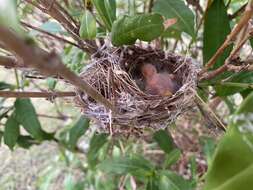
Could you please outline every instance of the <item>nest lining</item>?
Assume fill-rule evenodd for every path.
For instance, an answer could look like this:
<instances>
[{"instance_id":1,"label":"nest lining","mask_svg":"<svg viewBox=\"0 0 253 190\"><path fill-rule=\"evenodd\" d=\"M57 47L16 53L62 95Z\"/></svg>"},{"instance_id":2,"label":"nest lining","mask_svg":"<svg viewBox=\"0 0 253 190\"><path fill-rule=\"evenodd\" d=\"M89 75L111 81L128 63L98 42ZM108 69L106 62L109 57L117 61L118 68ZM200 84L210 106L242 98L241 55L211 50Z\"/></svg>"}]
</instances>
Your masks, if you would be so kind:
<instances>
[{"instance_id":1,"label":"nest lining","mask_svg":"<svg viewBox=\"0 0 253 190\"><path fill-rule=\"evenodd\" d=\"M196 89L198 66L191 58L186 58L182 56L150 48L143 48L135 46L121 48L112 48L104 50L100 54L99 58L93 57L90 63L81 74L82 78L95 88L116 107L117 113L112 113L103 106L95 101L84 93L77 90L78 95L76 99L77 104L81 109L84 115L94 120L97 127L98 132L105 132L125 134L139 133L147 129L153 129L157 130L165 127L174 121L179 115L192 108L194 104L194 95L193 90ZM180 82L181 87L176 93L169 97L162 97L162 96L146 94L144 90L145 82L140 70L141 66L148 63L153 64L159 72L165 71L176 75L176 79Z\"/></svg>"}]
</instances>

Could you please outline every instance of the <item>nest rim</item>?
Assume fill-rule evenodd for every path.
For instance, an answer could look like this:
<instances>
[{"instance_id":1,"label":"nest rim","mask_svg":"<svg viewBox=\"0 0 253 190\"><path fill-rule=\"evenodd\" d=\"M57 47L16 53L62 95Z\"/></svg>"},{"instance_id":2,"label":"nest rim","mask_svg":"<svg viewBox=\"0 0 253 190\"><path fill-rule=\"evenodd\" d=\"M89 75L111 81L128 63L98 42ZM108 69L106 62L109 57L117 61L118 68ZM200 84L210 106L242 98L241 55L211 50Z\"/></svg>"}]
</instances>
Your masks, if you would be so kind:
<instances>
[{"instance_id":1,"label":"nest rim","mask_svg":"<svg viewBox=\"0 0 253 190\"><path fill-rule=\"evenodd\" d=\"M177 117L193 107L194 105L194 92L197 86L197 74L199 70L198 65L192 58L186 57L173 53L168 53L161 50L157 50L150 47L129 46L121 48L109 48L100 53L101 57L92 57L90 64L88 64L80 75L84 79L107 99L112 102L118 112L112 114L112 112L77 89L76 105L81 108L82 113L93 120L98 132L127 134L132 133L141 134L144 130L149 129L157 130L165 128L169 124L175 121ZM140 70L141 63L146 63L151 61L156 61L158 71L168 67L168 72L174 72L181 80L182 85L178 91L170 97L164 97L157 95L151 95L144 92L136 81L141 79Z\"/></svg>"}]
</instances>

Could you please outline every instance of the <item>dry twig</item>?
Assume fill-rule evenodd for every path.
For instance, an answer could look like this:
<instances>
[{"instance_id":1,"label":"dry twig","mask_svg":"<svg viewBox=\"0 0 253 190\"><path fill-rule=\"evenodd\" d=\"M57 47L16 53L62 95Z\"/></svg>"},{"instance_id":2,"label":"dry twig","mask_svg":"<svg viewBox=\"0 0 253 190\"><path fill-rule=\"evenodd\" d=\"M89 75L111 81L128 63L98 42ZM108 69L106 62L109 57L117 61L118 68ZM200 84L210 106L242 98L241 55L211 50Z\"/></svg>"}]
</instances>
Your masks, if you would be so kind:
<instances>
[{"instance_id":1,"label":"dry twig","mask_svg":"<svg viewBox=\"0 0 253 190\"><path fill-rule=\"evenodd\" d=\"M237 25L235 27L227 37L227 38L225 41L208 62L205 67L201 72L200 74L202 74L207 71L207 69L213 66L217 60L218 58L224 51L236 38L236 37L245 26L248 26L248 23L251 18L253 14L253 0L250 0L245 10L244 14Z\"/></svg>"},{"instance_id":2,"label":"dry twig","mask_svg":"<svg viewBox=\"0 0 253 190\"><path fill-rule=\"evenodd\" d=\"M56 39L65 43L67 43L77 47L81 49L83 49L83 47L78 44L75 43L64 38L51 33L39 28L24 22L25 21L21 21L21 24L27 27L42 33L52 37Z\"/></svg>"},{"instance_id":3,"label":"dry twig","mask_svg":"<svg viewBox=\"0 0 253 190\"><path fill-rule=\"evenodd\" d=\"M200 77L200 80L209 79L213 78L218 75L226 71L229 64L236 56L239 51L248 39L250 36L249 25L249 21L251 18L253 14L253 0L250 0L245 10L244 14L239 22L227 37L227 38L220 48L217 50L213 57L209 60L204 69L199 73ZM228 57L223 65L217 69L208 73L207 72L208 68L209 68L214 65L218 58L223 52L231 43L235 41L237 36L239 36L234 47L234 48L230 54L230 56Z\"/></svg>"},{"instance_id":4,"label":"dry twig","mask_svg":"<svg viewBox=\"0 0 253 190\"><path fill-rule=\"evenodd\" d=\"M49 98L66 97L72 97L76 95L76 93L74 92L24 92L6 91L0 91L0 97L9 98Z\"/></svg>"},{"instance_id":5,"label":"dry twig","mask_svg":"<svg viewBox=\"0 0 253 190\"><path fill-rule=\"evenodd\" d=\"M86 82L81 79L81 78L71 71L63 64L58 56L54 52L48 53L41 49L32 45L27 44L25 40L21 39L10 30L4 27L0 27L0 41L2 41L8 49L10 49L23 59L24 63L29 67L34 68L41 72L42 74L54 76L61 76L65 79L69 81L74 86L85 92L91 97L97 101L101 103L107 108L114 110L112 104Z\"/></svg>"}]
</instances>

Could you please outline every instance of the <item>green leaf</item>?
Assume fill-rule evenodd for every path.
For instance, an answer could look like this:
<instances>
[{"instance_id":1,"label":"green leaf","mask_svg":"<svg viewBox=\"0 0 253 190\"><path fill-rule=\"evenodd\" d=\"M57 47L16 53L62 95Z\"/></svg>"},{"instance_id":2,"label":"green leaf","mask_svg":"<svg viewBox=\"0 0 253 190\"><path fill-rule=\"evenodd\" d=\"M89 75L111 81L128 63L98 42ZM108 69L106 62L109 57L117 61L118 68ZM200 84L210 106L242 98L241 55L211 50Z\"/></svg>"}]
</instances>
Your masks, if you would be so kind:
<instances>
[{"instance_id":1,"label":"green leaf","mask_svg":"<svg viewBox=\"0 0 253 190\"><path fill-rule=\"evenodd\" d=\"M54 78L50 77L48 79L47 77L46 83L47 81L47 85L50 90L54 90L56 86L57 82L58 81Z\"/></svg>"},{"instance_id":2,"label":"green leaf","mask_svg":"<svg viewBox=\"0 0 253 190\"><path fill-rule=\"evenodd\" d=\"M206 190L228 190L249 189L253 184L252 177L253 179L253 153L252 149L253 141L253 134L252 130L253 122L252 116L253 110L253 91L243 102L236 112L231 121L227 132L218 145L212 164L209 167L204 188Z\"/></svg>"},{"instance_id":3,"label":"green leaf","mask_svg":"<svg viewBox=\"0 0 253 190\"><path fill-rule=\"evenodd\" d=\"M209 60L215 53L220 46L222 45L230 31L229 19L227 14L227 10L223 1L224 0L214 0L210 7L208 8L204 21L204 29L203 50L203 61L205 65ZM224 64L225 59L227 58L231 49L232 48L227 48L221 56L220 56L212 69L218 68L219 67Z\"/></svg>"},{"instance_id":4,"label":"green leaf","mask_svg":"<svg viewBox=\"0 0 253 190\"><path fill-rule=\"evenodd\" d=\"M247 89L245 90L240 92L240 93L244 100L252 91L252 89Z\"/></svg>"},{"instance_id":5,"label":"green leaf","mask_svg":"<svg viewBox=\"0 0 253 190\"><path fill-rule=\"evenodd\" d=\"M205 137L201 139L202 149L203 147L203 152L206 158L208 165L212 164L211 163L212 157L213 157L216 145L214 141L214 139L206 137Z\"/></svg>"},{"instance_id":6,"label":"green leaf","mask_svg":"<svg viewBox=\"0 0 253 190\"><path fill-rule=\"evenodd\" d=\"M16 113L15 117L18 122L25 128L28 133L32 135L32 137L33 137L38 140L43 140L45 135L44 131L42 129L39 121L34 107L30 100L31 99L17 99L15 102L14 107L15 105L15 113Z\"/></svg>"},{"instance_id":7,"label":"green leaf","mask_svg":"<svg viewBox=\"0 0 253 190\"><path fill-rule=\"evenodd\" d=\"M253 105L252 107L253 103L253 91L241 104L239 108L237 109L236 114L244 114L253 113Z\"/></svg>"},{"instance_id":8,"label":"green leaf","mask_svg":"<svg viewBox=\"0 0 253 190\"><path fill-rule=\"evenodd\" d=\"M0 132L0 144L1 146L3 136L3 132L1 130Z\"/></svg>"},{"instance_id":9,"label":"green leaf","mask_svg":"<svg viewBox=\"0 0 253 190\"><path fill-rule=\"evenodd\" d=\"M223 96L223 97L235 94L236 93L241 92L247 89L253 89L249 86L253 84L253 76L252 72L241 72L239 73L233 74L233 76L228 80L222 84L216 85L217 93L218 96Z\"/></svg>"},{"instance_id":10,"label":"green leaf","mask_svg":"<svg viewBox=\"0 0 253 190\"><path fill-rule=\"evenodd\" d=\"M64 49L64 53L62 55L62 59L64 63L65 64L73 71L77 73L77 74L81 72L82 68L85 66L83 62L86 58L86 56L87 54L78 48L73 46L68 46Z\"/></svg>"},{"instance_id":11,"label":"green leaf","mask_svg":"<svg viewBox=\"0 0 253 190\"><path fill-rule=\"evenodd\" d=\"M99 151L107 141L107 139L108 135L106 134L94 134L91 140L89 150L87 154L88 162L91 168L94 168L97 163L97 159L99 154Z\"/></svg>"},{"instance_id":12,"label":"green leaf","mask_svg":"<svg viewBox=\"0 0 253 190\"><path fill-rule=\"evenodd\" d=\"M70 149L74 149L76 146L78 140L87 130L89 126L89 119L85 118L87 117L81 116L75 125L70 129L69 134L69 140L68 145Z\"/></svg>"},{"instance_id":13,"label":"green leaf","mask_svg":"<svg viewBox=\"0 0 253 190\"><path fill-rule=\"evenodd\" d=\"M4 136L4 142L10 149L14 149L13 148L15 145L20 134L20 131L19 124L16 120L14 114L16 113L14 112L13 112L8 119L5 125Z\"/></svg>"},{"instance_id":14,"label":"green leaf","mask_svg":"<svg viewBox=\"0 0 253 190\"><path fill-rule=\"evenodd\" d=\"M158 176L153 176L149 178L148 181L146 190L160 190L159 185L159 178L156 177Z\"/></svg>"},{"instance_id":15,"label":"green leaf","mask_svg":"<svg viewBox=\"0 0 253 190\"><path fill-rule=\"evenodd\" d=\"M178 149L172 149L174 150L170 151L170 153L166 155L166 159L164 164L164 168L165 166L166 168L171 166L177 162L181 156L181 151Z\"/></svg>"},{"instance_id":16,"label":"green leaf","mask_svg":"<svg viewBox=\"0 0 253 190\"><path fill-rule=\"evenodd\" d=\"M25 135L20 135L17 140L17 142L18 146L23 147L21 148L27 149L31 147L32 145L36 145L41 144L33 138L29 136Z\"/></svg>"},{"instance_id":17,"label":"green leaf","mask_svg":"<svg viewBox=\"0 0 253 190\"><path fill-rule=\"evenodd\" d=\"M253 38L251 38L250 41L251 46L253 49Z\"/></svg>"},{"instance_id":18,"label":"green leaf","mask_svg":"<svg viewBox=\"0 0 253 190\"><path fill-rule=\"evenodd\" d=\"M0 82L0 90L11 89L13 89L15 87L12 85L4 82Z\"/></svg>"},{"instance_id":19,"label":"green leaf","mask_svg":"<svg viewBox=\"0 0 253 190\"><path fill-rule=\"evenodd\" d=\"M96 21L92 14L87 10L86 10L82 17L81 24L79 32L81 38L84 39L94 39L96 36L96 30L97 32L96 25Z\"/></svg>"},{"instance_id":20,"label":"green leaf","mask_svg":"<svg viewBox=\"0 0 253 190\"><path fill-rule=\"evenodd\" d=\"M159 13L163 15L166 19L176 18L177 19L177 23L170 27L178 31L184 32L195 38L194 15L192 11L188 8L182 0L157 0L154 5L153 12Z\"/></svg>"},{"instance_id":21,"label":"green leaf","mask_svg":"<svg viewBox=\"0 0 253 190\"><path fill-rule=\"evenodd\" d=\"M64 182L64 189L67 190L74 190L74 184L75 186L73 176L70 174L69 174L65 177Z\"/></svg>"},{"instance_id":22,"label":"green leaf","mask_svg":"<svg viewBox=\"0 0 253 190\"><path fill-rule=\"evenodd\" d=\"M2 108L2 110L0 106L0 121L8 115L9 111L13 110L11 109L13 108Z\"/></svg>"},{"instance_id":23,"label":"green leaf","mask_svg":"<svg viewBox=\"0 0 253 190\"><path fill-rule=\"evenodd\" d=\"M145 41L150 41L160 36L164 30L163 21L163 17L159 14L142 14L140 15L130 16L126 16L126 15L115 21L112 28L112 32L111 36L113 45L117 46L124 45L129 45L134 44L137 39Z\"/></svg>"},{"instance_id":24,"label":"green leaf","mask_svg":"<svg viewBox=\"0 0 253 190\"><path fill-rule=\"evenodd\" d=\"M56 34L59 33L64 34L65 32L59 23L54 21L49 21L44 23L38 28L40 28L50 33Z\"/></svg>"},{"instance_id":25,"label":"green leaf","mask_svg":"<svg viewBox=\"0 0 253 190\"><path fill-rule=\"evenodd\" d=\"M109 16L110 22L112 27L113 22L116 20L116 0L104 0L104 2L107 13Z\"/></svg>"},{"instance_id":26,"label":"green leaf","mask_svg":"<svg viewBox=\"0 0 253 190\"><path fill-rule=\"evenodd\" d=\"M144 177L151 176L154 169L154 166L147 160L140 156L135 156L129 157L131 156L126 156L124 157L120 157L112 158L105 160L98 165L98 168L103 171L110 173L118 174L123 175L130 174L136 177Z\"/></svg>"},{"instance_id":27,"label":"green leaf","mask_svg":"<svg viewBox=\"0 0 253 190\"><path fill-rule=\"evenodd\" d=\"M159 190L190 190L192 189L190 181L185 180L185 179L178 175L173 172L169 171L162 170L164 171L159 171L160 177Z\"/></svg>"},{"instance_id":28,"label":"green leaf","mask_svg":"<svg viewBox=\"0 0 253 190\"><path fill-rule=\"evenodd\" d=\"M61 170L58 168L54 166L48 166L43 173L46 173L41 176L40 174L38 181L37 179L37 185L39 190L46 190L50 189L51 186L53 182L60 174Z\"/></svg>"},{"instance_id":29,"label":"green leaf","mask_svg":"<svg viewBox=\"0 0 253 190\"><path fill-rule=\"evenodd\" d=\"M101 19L108 30L111 31L112 25L114 21L116 18L116 1L114 0L92 0L92 2L94 5Z\"/></svg>"},{"instance_id":30,"label":"green leaf","mask_svg":"<svg viewBox=\"0 0 253 190\"><path fill-rule=\"evenodd\" d=\"M204 21L204 26L203 49L203 61L205 65L216 52L226 39L227 36L230 32L230 27L229 18L227 13L227 9L223 1L224 0L214 0L206 12L206 15ZM216 69L224 64L224 63L230 52L232 48L232 46L231 46L227 48L226 49L223 53L217 60L210 70ZM211 80L214 81L220 81L221 79L229 77L230 74L231 76L231 72L225 72ZM224 94L222 93L226 91L227 88L229 92L229 87L225 87L220 85L216 85L215 88L217 94Z\"/></svg>"},{"instance_id":31,"label":"green leaf","mask_svg":"<svg viewBox=\"0 0 253 190\"><path fill-rule=\"evenodd\" d=\"M173 28L174 27L168 27L170 28L166 29L162 35L162 37L167 38L173 38L178 40L181 39L181 34L182 32Z\"/></svg>"},{"instance_id":32,"label":"green leaf","mask_svg":"<svg viewBox=\"0 0 253 190\"><path fill-rule=\"evenodd\" d=\"M190 163L189 161L190 169L191 173L194 184L196 184L197 178L197 167L196 156L194 155L193 154L190 158Z\"/></svg>"},{"instance_id":33,"label":"green leaf","mask_svg":"<svg viewBox=\"0 0 253 190\"><path fill-rule=\"evenodd\" d=\"M67 35L67 33L62 27L60 24L60 23L53 21L48 21L39 26L39 28L52 34L56 34ZM40 32L36 30L32 30L29 32L30 36L35 36L40 35Z\"/></svg>"},{"instance_id":34,"label":"green leaf","mask_svg":"<svg viewBox=\"0 0 253 190\"><path fill-rule=\"evenodd\" d=\"M172 138L168 133L166 130L161 130L157 131L154 135L154 138L155 140L163 151L168 154L175 148L175 145Z\"/></svg>"}]
</instances>

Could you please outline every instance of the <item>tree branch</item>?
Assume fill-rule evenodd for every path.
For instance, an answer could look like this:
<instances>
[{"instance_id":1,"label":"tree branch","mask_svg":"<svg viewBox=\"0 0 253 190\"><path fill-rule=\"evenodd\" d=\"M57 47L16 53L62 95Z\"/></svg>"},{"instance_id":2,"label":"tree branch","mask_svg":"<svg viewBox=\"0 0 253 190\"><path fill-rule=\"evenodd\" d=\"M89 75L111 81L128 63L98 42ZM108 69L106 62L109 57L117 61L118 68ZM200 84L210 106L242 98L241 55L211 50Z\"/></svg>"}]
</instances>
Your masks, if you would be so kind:
<instances>
[{"instance_id":1,"label":"tree branch","mask_svg":"<svg viewBox=\"0 0 253 190\"><path fill-rule=\"evenodd\" d=\"M110 110L115 111L114 108L110 102L96 90L86 82L84 81L78 76L67 68L61 61L59 57L54 52L48 53L41 49L30 44L27 44L27 42L16 35L10 30L4 27L0 27L0 41L2 41L8 49L10 49L15 52L18 56L22 58L27 67L30 67L36 69L42 73L42 74L54 76L60 76L69 81L73 85L81 90L85 92L91 97L98 102L102 104L107 108L112 109Z\"/></svg>"},{"instance_id":2,"label":"tree branch","mask_svg":"<svg viewBox=\"0 0 253 190\"><path fill-rule=\"evenodd\" d=\"M200 73L200 75L201 75L209 69L207 68L209 68L214 65L218 58L230 44L234 41L236 37L243 28L247 25L253 14L253 0L250 0L248 3L248 4L242 17L239 22L234 28L229 35L228 35L226 40L225 41L208 62L205 67L205 69L204 67Z\"/></svg>"},{"instance_id":3,"label":"tree branch","mask_svg":"<svg viewBox=\"0 0 253 190\"><path fill-rule=\"evenodd\" d=\"M0 91L0 97L9 98L49 98L66 97L71 97L76 96L76 93L74 92L24 92L6 91Z\"/></svg>"},{"instance_id":4,"label":"tree branch","mask_svg":"<svg viewBox=\"0 0 253 190\"><path fill-rule=\"evenodd\" d=\"M245 9L247 5L247 3L245 4L241 7L234 13L231 15L229 15L229 19L231 20L235 18L241 14Z\"/></svg>"},{"instance_id":5,"label":"tree branch","mask_svg":"<svg viewBox=\"0 0 253 190\"><path fill-rule=\"evenodd\" d=\"M7 68L12 68L21 67L21 65L19 66L16 59L14 57L8 56L0 56L0 66L3 66Z\"/></svg>"},{"instance_id":6,"label":"tree branch","mask_svg":"<svg viewBox=\"0 0 253 190\"><path fill-rule=\"evenodd\" d=\"M231 62L224 61L226 63L217 69L213 71L211 71L202 75L199 80L208 80L214 78L220 74L226 71L229 71L237 73L243 71L253 71L253 64L252 66L253 60L251 59L246 60L239 63L241 64L240 66L233 64L238 62L235 61L237 60L231 60Z\"/></svg>"},{"instance_id":7,"label":"tree branch","mask_svg":"<svg viewBox=\"0 0 253 190\"><path fill-rule=\"evenodd\" d=\"M186 0L188 4L192 5L192 6L196 7L197 10L202 14L204 14L204 11L201 6L199 0Z\"/></svg>"},{"instance_id":8,"label":"tree branch","mask_svg":"<svg viewBox=\"0 0 253 190\"><path fill-rule=\"evenodd\" d=\"M97 50L96 44L92 41L87 40L85 41L80 38L79 33L79 29L66 14L66 9L65 11L63 7L59 7L53 0L40 0L36 1L41 5L39 5L35 3L31 0L24 0L27 2L33 5L37 8L41 10L43 12L49 15L59 22L70 34L73 38L75 40L78 42L79 46L81 46L83 50L90 54L92 54L96 52Z\"/></svg>"},{"instance_id":9,"label":"tree branch","mask_svg":"<svg viewBox=\"0 0 253 190\"><path fill-rule=\"evenodd\" d=\"M59 115L61 116L54 116L43 114L37 114L38 117L42 117L52 119L64 120L63 121L69 118L72 119L74 119L74 117L70 116L61 115L63 116Z\"/></svg>"},{"instance_id":10,"label":"tree branch","mask_svg":"<svg viewBox=\"0 0 253 190\"><path fill-rule=\"evenodd\" d=\"M148 13L151 13L152 11L153 6L154 4L154 0L150 0L149 2L148 9Z\"/></svg>"},{"instance_id":11,"label":"tree branch","mask_svg":"<svg viewBox=\"0 0 253 190\"><path fill-rule=\"evenodd\" d=\"M39 32L43 33L56 39L65 43L68 43L81 49L83 49L83 47L78 44L77 44L66 39L51 33L37 27L31 25L22 21L20 23L25 26L29 28L33 29Z\"/></svg>"}]
</instances>

